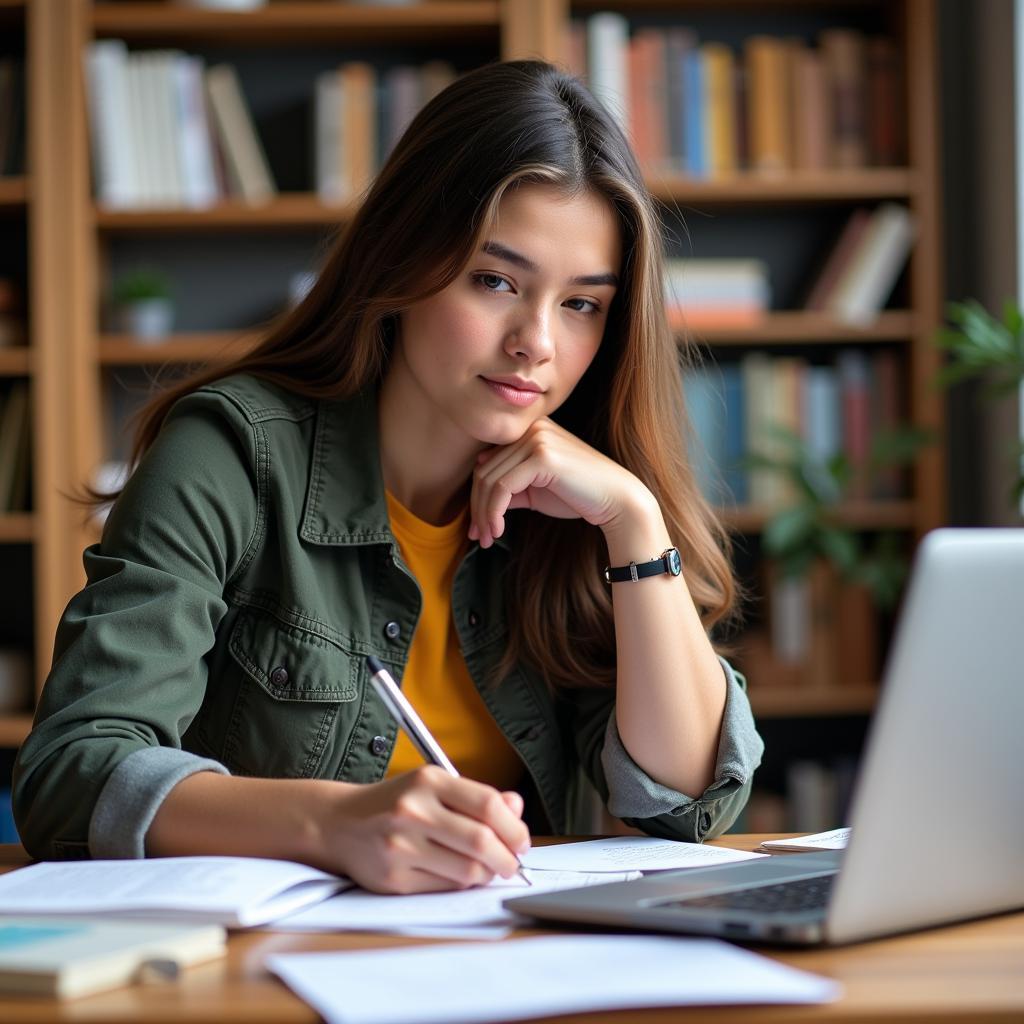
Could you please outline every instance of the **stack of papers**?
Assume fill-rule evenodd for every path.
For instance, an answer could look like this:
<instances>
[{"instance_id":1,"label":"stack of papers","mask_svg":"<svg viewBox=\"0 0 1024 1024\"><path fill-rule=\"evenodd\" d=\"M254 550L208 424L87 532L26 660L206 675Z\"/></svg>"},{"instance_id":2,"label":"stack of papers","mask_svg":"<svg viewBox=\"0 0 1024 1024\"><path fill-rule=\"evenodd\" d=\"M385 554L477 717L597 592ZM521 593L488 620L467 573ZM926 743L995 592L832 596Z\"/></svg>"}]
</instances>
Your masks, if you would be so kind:
<instances>
[{"instance_id":1,"label":"stack of papers","mask_svg":"<svg viewBox=\"0 0 1024 1024\"><path fill-rule=\"evenodd\" d=\"M836 982L788 967L717 940L632 936L561 936L515 940L496 944L445 944L359 952L287 954L268 957L267 966L331 1024L463 1024L636 1007L726 1004L819 1003L836 1000L842 991Z\"/></svg>"},{"instance_id":2,"label":"stack of papers","mask_svg":"<svg viewBox=\"0 0 1024 1024\"><path fill-rule=\"evenodd\" d=\"M640 876L640 872L623 872L527 871L530 887L518 875L510 879L496 879L489 885L461 891L385 896L357 889L351 889L319 904L275 921L271 927L275 930L312 932L351 930L396 932L445 937L500 938L524 919L502 906L503 900L517 895L629 880ZM462 934L455 936L451 929L458 929Z\"/></svg>"},{"instance_id":3,"label":"stack of papers","mask_svg":"<svg viewBox=\"0 0 1024 1024\"><path fill-rule=\"evenodd\" d=\"M521 858L530 887L519 877L507 879L496 878L490 885L467 890L399 896L384 896L355 888L272 923L275 930L315 932L349 930L383 931L456 938L453 929L461 931L459 937L500 938L523 919L501 905L504 899L521 894L561 890L630 880L647 871L705 866L763 857L767 855L643 837L619 837L534 848Z\"/></svg>"},{"instance_id":4,"label":"stack of papers","mask_svg":"<svg viewBox=\"0 0 1024 1024\"><path fill-rule=\"evenodd\" d=\"M39 863L0 876L0 915L107 915L121 917L145 917L196 923L211 923L233 928L254 927L320 901L353 884L348 880L294 862L254 858L226 857L184 857L143 860L105 860Z\"/></svg>"},{"instance_id":5,"label":"stack of papers","mask_svg":"<svg viewBox=\"0 0 1024 1024\"><path fill-rule=\"evenodd\" d=\"M852 830L849 826L820 833L788 839L768 840L761 843L762 848L769 850L789 850L806 851L829 850L841 850L847 847Z\"/></svg>"},{"instance_id":6,"label":"stack of papers","mask_svg":"<svg viewBox=\"0 0 1024 1024\"><path fill-rule=\"evenodd\" d=\"M552 869L593 872L612 871L639 871L672 870L691 867L707 867L763 857L764 854L647 837L616 837L546 846L532 849L520 859L525 868Z\"/></svg>"}]
</instances>

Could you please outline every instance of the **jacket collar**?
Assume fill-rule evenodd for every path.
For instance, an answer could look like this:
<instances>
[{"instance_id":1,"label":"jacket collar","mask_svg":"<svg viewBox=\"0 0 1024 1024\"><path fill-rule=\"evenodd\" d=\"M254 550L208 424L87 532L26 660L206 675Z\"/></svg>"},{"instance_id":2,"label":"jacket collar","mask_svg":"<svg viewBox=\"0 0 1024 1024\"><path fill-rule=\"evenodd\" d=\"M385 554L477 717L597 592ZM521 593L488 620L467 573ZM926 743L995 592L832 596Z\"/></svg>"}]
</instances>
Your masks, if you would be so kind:
<instances>
[{"instance_id":1,"label":"jacket collar","mask_svg":"<svg viewBox=\"0 0 1024 1024\"><path fill-rule=\"evenodd\" d=\"M377 391L373 388L341 401L320 401L317 406L316 423L308 488L299 535L305 541L320 545L352 546L379 543L395 544L387 510L384 483L381 475ZM495 544L508 549L507 541L503 536ZM474 541L470 550L478 548Z\"/></svg>"},{"instance_id":2,"label":"jacket collar","mask_svg":"<svg viewBox=\"0 0 1024 1024\"><path fill-rule=\"evenodd\" d=\"M390 529L380 465L376 391L371 390L341 401L320 401L317 407L316 424L305 510L299 532L302 539L311 543L327 545L357 545L394 542Z\"/></svg>"}]
</instances>

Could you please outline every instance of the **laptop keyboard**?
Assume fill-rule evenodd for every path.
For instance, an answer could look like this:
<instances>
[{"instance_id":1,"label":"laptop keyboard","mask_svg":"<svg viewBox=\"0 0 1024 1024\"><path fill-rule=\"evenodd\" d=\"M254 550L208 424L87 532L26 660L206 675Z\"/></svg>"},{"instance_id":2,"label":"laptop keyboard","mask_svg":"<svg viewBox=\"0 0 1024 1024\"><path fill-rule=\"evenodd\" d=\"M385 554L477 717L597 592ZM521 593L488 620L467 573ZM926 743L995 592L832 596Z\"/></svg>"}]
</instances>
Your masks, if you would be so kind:
<instances>
[{"instance_id":1,"label":"laptop keyboard","mask_svg":"<svg viewBox=\"0 0 1024 1024\"><path fill-rule=\"evenodd\" d=\"M781 883L663 903L658 906L672 906L754 911L765 913L788 913L812 910L823 910L827 905L836 874L795 880Z\"/></svg>"}]
</instances>

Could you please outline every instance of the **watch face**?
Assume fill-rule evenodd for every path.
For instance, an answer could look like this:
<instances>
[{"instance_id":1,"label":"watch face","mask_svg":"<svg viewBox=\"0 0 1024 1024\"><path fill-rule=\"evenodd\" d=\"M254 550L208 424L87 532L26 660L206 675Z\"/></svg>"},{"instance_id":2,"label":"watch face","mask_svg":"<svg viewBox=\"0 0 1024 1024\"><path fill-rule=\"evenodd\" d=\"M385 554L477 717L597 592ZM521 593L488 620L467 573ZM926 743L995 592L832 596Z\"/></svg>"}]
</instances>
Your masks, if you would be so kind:
<instances>
[{"instance_id":1,"label":"watch face","mask_svg":"<svg viewBox=\"0 0 1024 1024\"><path fill-rule=\"evenodd\" d=\"M665 557L667 564L669 573L673 576L677 576L681 574L681 558L678 549L672 547L665 552Z\"/></svg>"}]
</instances>

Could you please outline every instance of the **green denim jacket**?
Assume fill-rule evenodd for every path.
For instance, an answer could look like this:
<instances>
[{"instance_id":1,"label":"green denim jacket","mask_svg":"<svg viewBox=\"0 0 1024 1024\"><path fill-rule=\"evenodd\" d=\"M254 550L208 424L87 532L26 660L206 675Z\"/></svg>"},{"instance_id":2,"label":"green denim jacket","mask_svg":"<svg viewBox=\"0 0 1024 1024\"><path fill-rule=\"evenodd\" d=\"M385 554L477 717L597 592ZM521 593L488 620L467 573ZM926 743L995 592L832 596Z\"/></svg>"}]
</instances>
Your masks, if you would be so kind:
<instances>
[{"instance_id":1,"label":"green denim jacket","mask_svg":"<svg viewBox=\"0 0 1024 1024\"><path fill-rule=\"evenodd\" d=\"M420 594L390 530L380 471L375 395L339 402L315 402L252 377L236 374L181 398L112 510L100 543L85 549L87 584L70 602L58 626L53 664L32 728L15 764L13 799L19 831L27 850L39 858L143 856L145 832L167 791L198 769L266 777L326 778L367 784L383 778L397 728L368 684L365 657L375 654L400 680L420 609ZM523 761L528 822L534 830L561 833L581 827L572 817L580 768L615 814L652 835L698 841L726 830L743 806L763 748L752 719L742 679L723 661L729 691L714 783L696 800L650 780L624 749L615 727L613 689L592 687L553 695L536 673L522 665L495 686L490 680L508 636L501 578L513 541L484 550L473 544L456 572L453 617L469 672L492 715Z\"/></svg>"}]
</instances>

